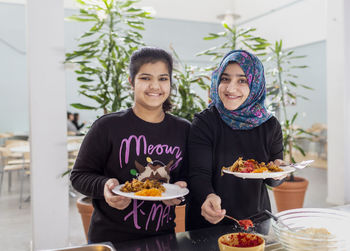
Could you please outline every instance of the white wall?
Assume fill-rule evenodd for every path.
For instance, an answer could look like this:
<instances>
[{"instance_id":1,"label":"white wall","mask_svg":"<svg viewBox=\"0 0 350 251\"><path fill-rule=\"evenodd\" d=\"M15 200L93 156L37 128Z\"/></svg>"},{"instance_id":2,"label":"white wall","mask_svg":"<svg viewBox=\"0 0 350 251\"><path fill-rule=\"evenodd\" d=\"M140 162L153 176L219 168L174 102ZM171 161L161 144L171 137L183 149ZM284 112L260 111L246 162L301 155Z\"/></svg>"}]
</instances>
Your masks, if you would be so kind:
<instances>
[{"instance_id":1,"label":"white wall","mask_svg":"<svg viewBox=\"0 0 350 251\"><path fill-rule=\"evenodd\" d=\"M267 0L262 1L250 0L239 0L236 4L238 14L248 12L247 16L242 15L242 17L237 23L246 26L256 27L260 35L270 41L274 41L282 39L284 42L285 48L295 47L324 40L326 39L326 0L299 0L289 1L285 0L281 1ZM267 8L263 6L272 6L272 8ZM280 3L278 7L276 2ZM254 9L250 7L254 5Z\"/></svg>"},{"instance_id":2,"label":"white wall","mask_svg":"<svg viewBox=\"0 0 350 251\"><path fill-rule=\"evenodd\" d=\"M232 10L234 7L234 0L220 0L219 2L215 0L175 0L143 0L135 5L142 7L152 7L155 11L155 18L161 18L181 20L195 21L200 22L209 22L218 23L217 15L225 13L228 10ZM73 9L77 7L75 0L64 0L64 4L65 8ZM26 4L27 0L0 0L0 2L11 3Z\"/></svg>"},{"instance_id":3,"label":"white wall","mask_svg":"<svg viewBox=\"0 0 350 251\"><path fill-rule=\"evenodd\" d=\"M348 76L350 68L350 2L347 0L328 0L327 37L328 35L327 46L327 78L328 84L327 88L328 112L328 126L329 130L328 145L328 189L327 202L338 204L350 203L350 186L349 182L350 176L350 164L349 160L350 144L350 80Z\"/></svg>"},{"instance_id":4,"label":"white wall","mask_svg":"<svg viewBox=\"0 0 350 251\"><path fill-rule=\"evenodd\" d=\"M8 131L15 132L28 132L29 128L28 101L28 91L26 83L26 77L25 20L25 5L20 4L0 3L0 46L0 71L1 75L0 82L0 132ZM215 43L212 41L204 41L202 38L210 32L219 32L221 26L217 23L209 23L158 18L153 20L146 20L146 29L143 33L145 42L147 44L161 47L168 50L171 43L184 62L203 65L208 63L208 58L195 56L196 52L212 47ZM73 109L69 104L80 102L87 104L91 101L78 94L78 84L75 80L76 77L71 69L66 69L67 109L73 112L80 112L81 121L93 122L101 112L78 110ZM76 22L65 22L65 43L66 51L72 51L77 45L77 39L89 25ZM76 10L66 9L65 16L69 16L76 12ZM41 114L44 121L49 113L49 108L46 113ZM43 106L50 107L50 104L42 104Z\"/></svg>"}]
</instances>

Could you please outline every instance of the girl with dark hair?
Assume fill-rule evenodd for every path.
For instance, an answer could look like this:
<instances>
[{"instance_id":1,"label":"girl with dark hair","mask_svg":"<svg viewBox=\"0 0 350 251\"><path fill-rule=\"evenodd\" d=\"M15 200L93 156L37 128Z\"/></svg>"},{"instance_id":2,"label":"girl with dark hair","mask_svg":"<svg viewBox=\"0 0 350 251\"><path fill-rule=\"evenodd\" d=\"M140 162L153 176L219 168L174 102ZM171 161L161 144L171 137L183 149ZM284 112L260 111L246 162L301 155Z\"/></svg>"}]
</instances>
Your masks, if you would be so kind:
<instances>
[{"instance_id":1,"label":"girl with dark hair","mask_svg":"<svg viewBox=\"0 0 350 251\"><path fill-rule=\"evenodd\" d=\"M72 122L75 126L78 131L82 128L84 127L85 123L86 122L84 122L80 124L79 123L80 116L79 113L75 113L73 114L73 118Z\"/></svg>"},{"instance_id":2,"label":"girl with dark hair","mask_svg":"<svg viewBox=\"0 0 350 251\"><path fill-rule=\"evenodd\" d=\"M113 194L112 189L118 185L130 181L134 178L155 177L160 180L165 180L183 187L188 186L185 180L187 165L186 143L191 123L185 120L166 113L171 107L169 99L172 83L172 73L173 61L171 56L162 49L146 47L135 51L131 57L129 69L130 73L129 81L134 91L134 103L132 108L122 111L105 115L95 121L85 138L81 147L70 178L74 187L80 192L93 198L94 212L92 216L88 237L90 243L111 241L116 247L119 242L143 238L154 235L174 232L175 205L178 205L181 201L177 199L156 202L136 200Z\"/></svg>"},{"instance_id":3,"label":"girl with dark hair","mask_svg":"<svg viewBox=\"0 0 350 251\"><path fill-rule=\"evenodd\" d=\"M255 214L271 208L266 186L276 186L282 183L283 176L273 179L243 179L227 174L221 175L221 168L231 166L240 156L244 159L254 159L258 161L267 163L273 160L277 165L281 164L283 155L282 133L280 123L267 110L264 104L266 93L263 65L255 55L242 50L233 50L224 57L219 66L213 73L210 94L212 102L208 108L195 116L191 127L189 139L189 177L190 199L186 219L186 229L193 229L212 226L214 224L233 224L231 220L224 218L225 214L240 219L245 219ZM257 231L266 234L269 228L268 221L257 227Z\"/></svg>"}]
</instances>

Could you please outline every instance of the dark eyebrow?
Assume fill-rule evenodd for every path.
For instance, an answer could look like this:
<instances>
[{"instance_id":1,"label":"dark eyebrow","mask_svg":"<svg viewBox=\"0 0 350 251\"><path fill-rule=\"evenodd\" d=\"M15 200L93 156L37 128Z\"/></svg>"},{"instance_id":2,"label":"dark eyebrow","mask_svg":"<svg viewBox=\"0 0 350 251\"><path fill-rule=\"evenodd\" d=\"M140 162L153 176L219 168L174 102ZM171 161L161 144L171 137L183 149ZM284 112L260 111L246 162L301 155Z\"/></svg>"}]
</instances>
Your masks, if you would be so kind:
<instances>
[{"instance_id":1,"label":"dark eyebrow","mask_svg":"<svg viewBox=\"0 0 350 251\"><path fill-rule=\"evenodd\" d=\"M137 75L141 76L152 76L152 74L144 73L141 73ZM158 75L160 76L169 76L169 74L165 73L163 74Z\"/></svg>"},{"instance_id":2,"label":"dark eyebrow","mask_svg":"<svg viewBox=\"0 0 350 251\"><path fill-rule=\"evenodd\" d=\"M246 78L247 77L243 74L236 74L237 77L242 77ZM229 76L233 76L231 75L226 73L222 73L222 75Z\"/></svg>"}]
</instances>

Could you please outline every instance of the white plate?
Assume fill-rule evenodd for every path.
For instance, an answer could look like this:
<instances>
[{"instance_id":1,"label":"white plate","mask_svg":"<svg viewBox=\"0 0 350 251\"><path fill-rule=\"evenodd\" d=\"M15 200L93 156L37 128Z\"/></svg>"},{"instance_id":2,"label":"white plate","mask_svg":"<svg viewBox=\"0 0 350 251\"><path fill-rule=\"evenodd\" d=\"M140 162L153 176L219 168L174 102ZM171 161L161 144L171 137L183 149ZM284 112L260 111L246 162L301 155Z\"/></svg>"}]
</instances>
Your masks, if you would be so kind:
<instances>
[{"instance_id":1,"label":"white plate","mask_svg":"<svg viewBox=\"0 0 350 251\"><path fill-rule=\"evenodd\" d=\"M295 168L289 166L285 166L283 167L279 167L285 171L277 172L273 172L255 173L248 173L232 172L227 170L223 170L224 173L231 174L244 179L258 179L275 178L295 171Z\"/></svg>"},{"instance_id":2,"label":"white plate","mask_svg":"<svg viewBox=\"0 0 350 251\"><path fill-rule=\"evenodd\" d=\"M112 191L116 194L120 195L134 199L152 201L156 201L167 200L182 197L188 194L189 192L190 191L186 188L181 188L177 185L171 184L164 183L166 184L161 184L165 187L166 191L161 194L163 195L159 197L153 196L137 196L132 192L124 192L120 191L121 188L124 184L119 185L115 187Z\"/></svg>"}]
</instances>

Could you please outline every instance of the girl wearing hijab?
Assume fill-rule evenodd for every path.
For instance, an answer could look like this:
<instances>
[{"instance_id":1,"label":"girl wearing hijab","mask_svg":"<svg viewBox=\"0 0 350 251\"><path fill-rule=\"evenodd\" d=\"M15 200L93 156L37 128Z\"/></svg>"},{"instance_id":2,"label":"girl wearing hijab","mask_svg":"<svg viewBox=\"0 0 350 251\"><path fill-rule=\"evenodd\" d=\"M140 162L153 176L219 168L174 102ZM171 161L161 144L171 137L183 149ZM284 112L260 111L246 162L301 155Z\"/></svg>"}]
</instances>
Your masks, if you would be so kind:
<instances>
[{"instance_id":1,"label":"girl wearing hijab","mask_svg":"<svg viewBox=\"0 0 350 251\"><path fill-rule=\"evenodd\" d=\"M244 160L251 159L267 163L273 160L278 166L282 161L283 153L282 134L281 127L277 119L268 112L264 104L266 93L263 65L257 57L248 52L241 50L233 50L224 57L219 66L213 73L210 93L211 103L208 108L195 116L191 128L189 138L189 159L190 163L189 170L190 202L187 209L186 225L188 230L212 226L214 224L220 224L233 225L232 220L224 218L224 214L240 219L245 219L266 209L271 211L271 208L266 186L276 186L282 183L283 176L276 179L243 179L227 174L221 176L221 168L230 166L241 156ZM267 221L257 226L255 230L266 235L270 226Z\"/></svg>"}]
</instances>

